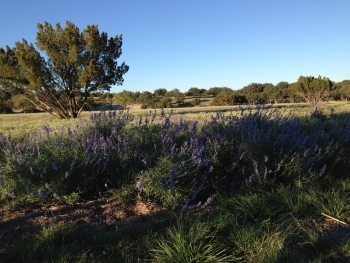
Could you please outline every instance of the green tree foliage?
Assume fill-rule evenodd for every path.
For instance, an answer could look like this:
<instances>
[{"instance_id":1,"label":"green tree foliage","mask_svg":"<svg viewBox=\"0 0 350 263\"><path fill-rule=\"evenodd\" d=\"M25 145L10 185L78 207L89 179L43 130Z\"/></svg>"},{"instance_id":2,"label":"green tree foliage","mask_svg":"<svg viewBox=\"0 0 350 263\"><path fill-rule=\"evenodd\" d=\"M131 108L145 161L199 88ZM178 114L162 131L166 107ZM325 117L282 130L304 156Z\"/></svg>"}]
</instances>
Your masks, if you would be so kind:
<instances>
[{"instance_id":1,"label":"green tree foliage","mask_svg":"<svg viewBox=\"0 0 350 263\"><path fill-rule=\"evenodd\" d=\"M175 100L175 103L178 103L179 105L184 103L185 99L185 94L181 92L177 89L174 89L173 91L172 89L172 93Z\"/></svg>"},{"instance_id":2,"label":"green tree foliage","mask_svg":"<svg viewBox=\"0 0 350 263\"><path fill-rule=\"evenodd\" d=\"M103 94L100 97L103 101L105 103L110 107L111 110L113 102L114 95L112 93L108 92Z\"/></svg>"},{"instance_id":3,"label":"green tree foliage","mask_svg":"<svg viewBox=\"0 0 350 263\"><path fill-rule=\"evenodd\" d=\"M23 95L19 94L18 94L12 97L13 106L16 108L21 109L23 109L24 114L25 113L28 112L35 112L36 110L34 105L27 99Z\"/></svg>"},{"instance_id":4,"label":"green tree foliage","mask_svg":"<svg viewBox=\"0 0 350 263\"><path fill-rule=\"evenodd\" d=\"M180 90L176 88L172 90L166 92L165 95L167 97L174 97L176 93L180 93Z\"/></svg>"},{"instance_id":5,"label":"green tree foliage","mask_svg":"<svg viewBox=\"0 0 350 263\"><path fill-rule=\"evenodd\" d=\"M232 91L227 90L223 90L215 97L211 103L211 105L216 106L227 106L231 105L244 104L248 102L245 96L240 94L239 91L235 91L231 90Z\"/></svg>"},{"instance_id":6,"label":"green tree foliage","mask_svg":"<svg viewBox=\"0 0 350 263\"><path fill-rule=\"evenodd\" d=\"M123 106L123 107L125 110L128 104L132 104L136 102L136 97L135 93L134 93L130 91L123 90L122 92L117 93L114 95L114 99L116 102L117 103Z\"/></svg>"},{"instance_id":7,"label":"green tree foliage","mask_svg":"<svg viewBox=\"0 0 350 263\"><path fill-rule=\"evenodd\" d=\"M160 108L171 108L172 106L172 99L169 97L160 97L162 98L157 97L155 98L149 99L149 100L142 103L141 106L142 109L147 109L147 108L151 109Z\"/></svg>"},{"instance_id":8,"label":"green tree foliage","mask_svg":"<svg viewBox=\"0 0 350 263\"><path fill-rule=\"evenodd\" d=\"M146 104L153 100L153 94L151 92L145 91L141 93L140 94L137 99L136 102L139 103Z\"/></svg>"},{"instance_id":9,"label":"green tree foliage","mask_svg":"<svg viewBox=\"0 0 350 263\"><path fill-rule=\"evenodd\" d=\"M136 100L137 103L141 103L141 108L145 109L146 108L156 108L155 105L155 104L159 99L158 97L156 98L153 97L153 93L147 91L143 91L145 92L140 93Z\"/></svg>"},{"instance_id":10,"label":"green tree foliage","mask_svg":"<svg viewBox=\"0 0 350 263\"><path fill-rule=\"evenodd\" d=\"M171 98L167 97L162 97L164 98L161 98L157 104L157 107L160 108L172 108L172 102Z\"/></svg>"},{"instance_id":11,"label":"green tree foliage","mask_svg":"<svg viewBox=\"0 0 350 263\"><path fill-rule=\"evenodd\" d=\"M11 95L10 93L5 91L5 90L0 88L0 113L10 113L12 110L12 104Z\"/></svg>"},{"instance_id":12,"label":"green tree foliage","mask_svg":"<svg viewBox=\"0 0 350 263\"><path fill-rule=\"evenodd\" d=\"M202 94L201 90L195 87L193 87L189 89L186 93L187 97L188 96L198 97L202 95Z\"/></svg>"},{"instance_id":13,"label":"green tree foliage","mask_svg":"<svg viewBox=\"0 0 350 263\"><path fill-rule=\"evenodd\" d=\"M347 101L350 100L350 80L344 80L344 81L337 83L334 84L333 88L334 88L331 94L332 99L337 100Z\"/></svg>"},{"instance_id":14,"label":"green tree foliage","mask_svg":"<svg viewBox=\"0 0 350 263\"><path fill-rule=\"evenodd\" d=\"M166 92L167 94L167 90L163 88L158 88L160 89L156 89L153 94L155 94L153 95L157 97L161 97L165 96Z\"/></svg>"},{"instance_id":15,"label":"green tree foliage","mask_svg":"<svg viewBox=\"0 0 350 263\"><path fill-rule=\"evenodd\" d=\"M206 91L206 94L211 95L213 95L215 97L222 91L226 90L227 91L231 91L233 90L227 87L213 87Z\"/></svg>"},{"instance_id":16,"label":"green tree foliage","mask_svg":"<svg viewBox=\"0 0 350 263\"><path fill-rule=\"evenodd\" d=\"M267 98L263 92L264 90L264 84L258 83L252 83L242 88L241 93L245 96L249 103L260 102L267 102L265 101Z\"/></svg>"},{"instance_id":17,"label":"green tree foliage","mask_svg":"<svg viewBox=\"0 0 350 263\"><path fill-rule=\"evenodd\" d=\"M201 100L198 98L196 98L191 101L192 106L199 106L201 104Z\"/></svg>"},{"instance_id":18,"label":"green tree foliage","mask_svg":"<svg viewBox=\"0 0 350 263\"><path fill-rule=\"evenodd\" d=\"M97 25L89 25L82 32L72 23L67 20L65 29L57 23L55 29L47 22L38 25L36 48L25 40L21 42L16 42L15 47L11 48L7 46L6 49L0 48L0 85L13 94L21 94L38 107L57 117L69 119L78 117L86 104L90 94L95 92L109 90L112 85L123 85L123 76L130 68L124 63L118 66L117 59L122 55L122 35L109 38L106 32L100 33Z\"/></svg>"},{"instance_id":19,"label":"green tree foliage","mask_svg":"<svg viewBox=\"0 0 350 263\"><path fill-rule=\"evenodd\" d=\"M207 91L208 90L201 88L203 89L199 89L201 97L202 96L207 92Z\"/></svg>"},{"instance_id":20,"label":"green tree foliage","mask_svg":"<svg viewBox=\"0 0 350 263\"><path fill-rule=\"evenodd\" d=\"M300 76L297 83L296 87L298 95L301 97L308 103L313 105L317 105L320 102L326 99L328 99L333 83L327 78L319 76L318 78L314 78L313 76Z\"/></svg>"},{"instance_id":21,"label":"green tree foliage","mask_svg":"<svg viewBox=\"0 0 350 263\"><path fill-rule=\"evenodd\" d=\"M275 86L272 84L268 83L262 84L263 86L263 91L259 94L261 94L259 100L266 103L280 103L287 102L288 100L288 90L289 86L288 82L282 82L284 81L280 82Z\"/></svg>"}]
</instances>

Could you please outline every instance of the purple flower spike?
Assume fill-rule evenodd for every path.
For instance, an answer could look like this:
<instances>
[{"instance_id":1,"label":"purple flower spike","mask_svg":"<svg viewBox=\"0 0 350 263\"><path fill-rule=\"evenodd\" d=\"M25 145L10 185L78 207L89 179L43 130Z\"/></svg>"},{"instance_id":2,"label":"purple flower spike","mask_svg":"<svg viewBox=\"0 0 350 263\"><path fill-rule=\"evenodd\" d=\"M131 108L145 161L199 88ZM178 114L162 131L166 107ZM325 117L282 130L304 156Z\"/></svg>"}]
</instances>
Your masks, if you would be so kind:
<instances>
[{"instance_id":1,"label":"purple flower spike","mask_svg":"<svg viewBox=\"0 0 350 263\"><path fill-rule=\"evenodd\" d=\"M52 164L52 169L56 171L57 171L57 167L55 163L53 161Z\"/></svg>"},{"instance_id":2,"label":"purple flower spike","mask_svg":"<svg viewBox=\"0 0 350 263\"><path fill-rule=\"evenodd\" d=\"M326 170L326 163L322 168L319 175L320 176L324 175Z\"/></svg>"},{"instance_id":3,"label":"purple flower spike","mask_svg":"<svg viewBox=\"0 0 350 263\"><path fill-rule=\"evenodd\" d=\"M264 158L265 162L268 162L269 159L268 156L265 155Z\"/></svg>"},{"instance_id":4,"label":"purple flower spike","mask_svg":"<svg viewBox=\"0 0 350 263\"><path fill-rule=\"evenodd\" d=\"M138 181L137 179L136 185L136 189L140 192L145 188L142 182L142 178L141 177Z\"/></svg>"}]
</instances>

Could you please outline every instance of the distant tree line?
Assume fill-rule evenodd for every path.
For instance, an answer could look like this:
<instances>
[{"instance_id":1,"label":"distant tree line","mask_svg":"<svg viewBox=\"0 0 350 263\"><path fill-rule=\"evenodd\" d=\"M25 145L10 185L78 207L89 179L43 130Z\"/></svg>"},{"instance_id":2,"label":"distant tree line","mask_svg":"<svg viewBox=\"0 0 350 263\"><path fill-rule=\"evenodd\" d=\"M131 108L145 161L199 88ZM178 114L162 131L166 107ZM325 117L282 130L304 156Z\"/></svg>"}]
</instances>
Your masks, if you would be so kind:
<instances>
[{"instance_id":1,"label":"distant tree line","mask_svg":"<svg viewBox=\"0 0 350 263\"><path fill-rule=\"evenodd\" d=\"M333 100L334 101L346 101L350 100L350 80L346 80L336 83L324 77L300 76L297 82L291 83L282 81L275 85L268 83L252 83L238 90L234 90L228 87L212 87L207 90L194 87L189 88L187 92L182 92L178 89L168 90L164 88L159 88L153 91L134 92L125 90L115 93L110 93L96 92L91 94L87 101L85 109L97 109L99 104L111 107L117 103L125 108L132 104L140 104L142 109L151 108L168 108L180 106L196 106L201 104L201 99L208 97L212 97L211 106L224 106L248 104L263 103L290 103L307 102L315 105L323 101ZM25 112L33 112L37 110L30 102L20 95L13 96L0 88L0 113L10 113L14 109L21 109Z\"/></svg>"},{"instance_id":2,"label":"distant tree line","mask_svg":"<svg viewBox=\"0 0 350 263\"><path fill-rule=\"evenodd\" d=\"M235 90L225 87L214 87L205 92L213 96L212 105L233 105L249 103L291 103L306 102L310 104L316 105L321 102L330 100L339 101L339 100L346 101L350 100L350 80L345 80L339 83L335 83L324 77L300 76L297 82L293 83L283 82L285 81L280 82L276 85L269 83L252 83L239 90Z\"/></svg>"}]
</instances>

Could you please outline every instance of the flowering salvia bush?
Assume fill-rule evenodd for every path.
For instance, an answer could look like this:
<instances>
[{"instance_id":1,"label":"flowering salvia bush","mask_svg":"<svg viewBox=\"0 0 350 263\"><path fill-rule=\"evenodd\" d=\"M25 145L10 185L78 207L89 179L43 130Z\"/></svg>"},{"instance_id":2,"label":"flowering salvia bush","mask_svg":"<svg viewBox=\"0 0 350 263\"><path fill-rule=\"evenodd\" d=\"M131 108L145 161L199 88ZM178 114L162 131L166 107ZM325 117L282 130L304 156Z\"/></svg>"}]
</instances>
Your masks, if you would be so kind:
<instances>
[{"instance_id":1,"label":"flowering salvia bush","mask_svg":"<svg viewBox=\"0 0 350 263\"><path fill-rule=\"evenodd\" d=\"M231 194L238 188L247 188L254 184L309 182L325 176L341 176L341 171L348 166L350 119L348 115L332 113L329 117L317 110L312 114L303 118L296 118L291 114L287 114L269 106L253 107L243 107L236 111L224 113L220 112L201 123L184 118L180 115L167 114L151 111L144 116L134 117L128 113L116 112L103 112L92 115L89 121L81 122L75 126L58 130L45 127L25 138L13 140L9 137L0 137L0 188L3 198L15 198L19 195L29 195L40 198L53 198L57 199L75 192L92 196L106 188L117 188L123 183L136 182L135 190L144 195L153 197L167 205L185 210L203 208L210 204L219 193Z\"/></svg>"}]
</instances>

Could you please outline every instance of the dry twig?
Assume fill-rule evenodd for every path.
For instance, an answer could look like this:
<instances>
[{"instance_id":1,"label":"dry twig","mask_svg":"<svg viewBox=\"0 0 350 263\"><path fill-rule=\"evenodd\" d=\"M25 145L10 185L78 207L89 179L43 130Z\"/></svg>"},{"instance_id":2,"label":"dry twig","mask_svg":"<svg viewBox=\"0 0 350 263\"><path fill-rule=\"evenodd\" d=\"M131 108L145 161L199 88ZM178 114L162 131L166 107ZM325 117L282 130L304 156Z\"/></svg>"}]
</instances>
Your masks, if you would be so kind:
<instances>
[{"instance_id":1,"label":"dry twig","mask_svg":"<svg viewBox=\"0 0 350 263\"><path fill-rule=\"evenodd\" d=\"M338 223L343 225L349 227L349 224L336 218L335 218L324 213L322 213L320 214L328 218L333 220L334 221L338 222Z\"/></svg>"}]
</instances>

